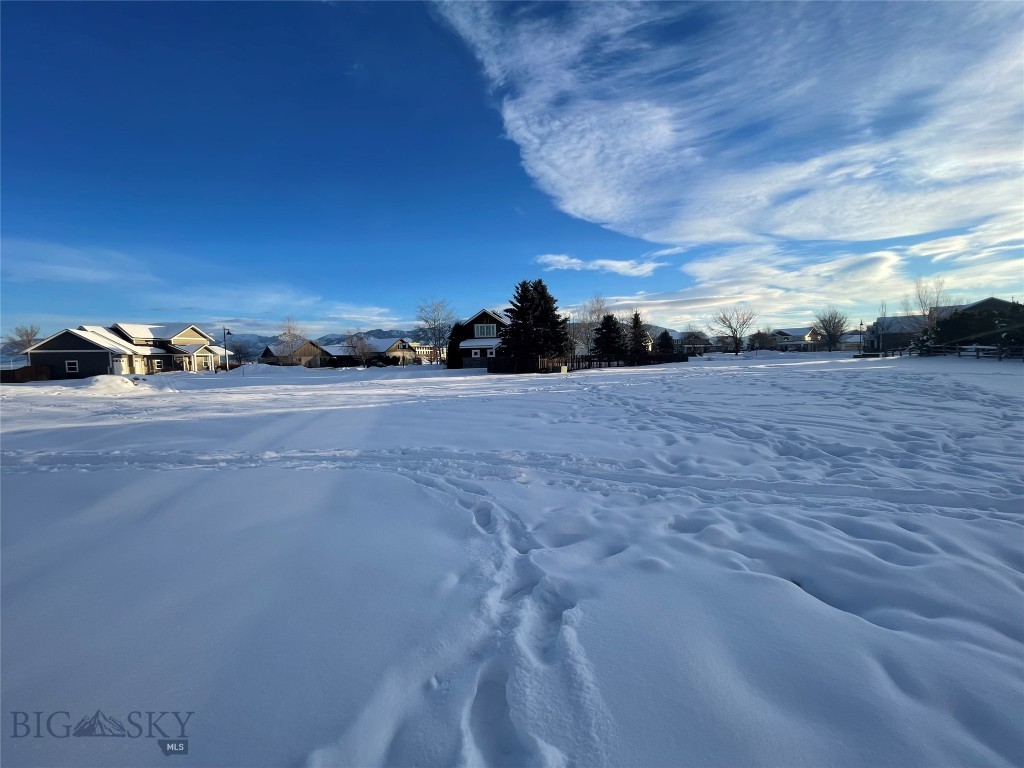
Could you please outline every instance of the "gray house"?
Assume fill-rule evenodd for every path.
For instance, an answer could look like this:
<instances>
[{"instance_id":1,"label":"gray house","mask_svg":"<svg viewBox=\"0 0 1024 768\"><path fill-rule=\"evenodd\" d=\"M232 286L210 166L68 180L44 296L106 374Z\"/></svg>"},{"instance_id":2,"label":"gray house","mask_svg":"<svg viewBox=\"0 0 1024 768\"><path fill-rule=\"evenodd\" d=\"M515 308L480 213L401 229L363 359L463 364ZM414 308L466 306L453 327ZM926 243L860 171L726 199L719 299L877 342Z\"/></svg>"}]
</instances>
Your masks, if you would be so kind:
<instances>
[{"instance_id":1,"label":"gray house","mask_svg":"<svg viewBox=\"0 0 1024 768\"><path fill-rule=\"evenodd\" d=\"M223 349L212 344L213 338L194 325L180 323L159 325L133 324L115 324L109 328L100 326L80 326L76 329L65 329L26 349L30 366L48 366L51 379L81 378L106 374L122 375L131 374L144 375L170 371L194 371L215 370L218 359L226 353Z\"/></svg>"}]
</instances>

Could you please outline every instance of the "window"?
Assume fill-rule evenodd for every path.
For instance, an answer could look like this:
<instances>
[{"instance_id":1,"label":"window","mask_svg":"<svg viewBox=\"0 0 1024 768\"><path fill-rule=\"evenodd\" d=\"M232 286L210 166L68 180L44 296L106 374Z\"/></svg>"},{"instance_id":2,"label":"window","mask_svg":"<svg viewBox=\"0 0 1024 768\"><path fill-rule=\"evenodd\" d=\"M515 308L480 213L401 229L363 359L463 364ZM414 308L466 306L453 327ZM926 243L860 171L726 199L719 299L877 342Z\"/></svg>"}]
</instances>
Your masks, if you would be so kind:
<instances>
[{"instance_id":1,"label":"window","mask_svg":"<svg viewBox=\"0 0 1024 768\"><path fill-rule=\"evenodd\" d=\"M154 370L163 370L163 361L158 359L153 361L154 365Z\"/></svg>"},{"instance_id":2,"label":"window","mask_svg":"<svg viewBox=\"0 0 1024 768\"><path fill-rule=\"evenodd\" d=\"M480 350L478 349L473 349L472 352L472 357L475 358L479 358L480 356Z\"/></svg>"},{"instance_id":3,"label":"window","mask_svg":"<svg viewBox=\"0 0 1024 768\"><path fill-rule=\"evenodd\" d=\"M474 334L476 338L496 338L496 324L474 324Z\"/></svg>"},{"instance_id":4,"label":"window","mask_svg":"<svg viewBox=\"0 0 1024 768\"><path fill-rule=\"evenodd\" d=\"M77 360L66 360L65 363L65 369L67 373L75 373L79 372L79 364Z\"/></svg>"},{"instance_id":5,"label":"window","mask_svg":"<svg viewBox=\"0 0 1024 768\"><path fill-rule=\"evenodd\" d=\"M488 349L487 352L487 357L495 357L495 350L493 349Z\"/></svg>"}]
</instances>

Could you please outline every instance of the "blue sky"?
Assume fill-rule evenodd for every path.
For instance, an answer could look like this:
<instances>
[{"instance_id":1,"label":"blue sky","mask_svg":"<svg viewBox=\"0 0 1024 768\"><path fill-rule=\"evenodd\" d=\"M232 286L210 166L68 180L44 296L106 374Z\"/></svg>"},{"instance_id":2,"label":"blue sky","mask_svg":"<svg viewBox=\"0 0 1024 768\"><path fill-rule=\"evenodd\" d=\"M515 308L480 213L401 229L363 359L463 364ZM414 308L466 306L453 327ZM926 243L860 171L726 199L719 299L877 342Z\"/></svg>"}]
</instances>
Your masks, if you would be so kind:
<instances>
[{"instance_id":1,"label":"blue sky","mask_svg":"<svg viewBox=\"0 0 1024 768\"><path fill-rule=\"evenodd\" d=\"M963 299L1024 296L1024 6L1014 3L617 4L217 3L4 3L0 8L0 143L1 327L36 322L47 332L84 323L185 320L271 334L289 314L315 334L381 327L412 327L418 300L447 297L462 314L505 305L517 280L543 276L565 310L599 292L618 309L641 308L652 322L677 328L705 323L715 308L745 302L774 326L804 325L814 310L832 302L867 320L884 298L894 310L917 276L942 275L950 292Z\"/></svg>"}]
</instances>

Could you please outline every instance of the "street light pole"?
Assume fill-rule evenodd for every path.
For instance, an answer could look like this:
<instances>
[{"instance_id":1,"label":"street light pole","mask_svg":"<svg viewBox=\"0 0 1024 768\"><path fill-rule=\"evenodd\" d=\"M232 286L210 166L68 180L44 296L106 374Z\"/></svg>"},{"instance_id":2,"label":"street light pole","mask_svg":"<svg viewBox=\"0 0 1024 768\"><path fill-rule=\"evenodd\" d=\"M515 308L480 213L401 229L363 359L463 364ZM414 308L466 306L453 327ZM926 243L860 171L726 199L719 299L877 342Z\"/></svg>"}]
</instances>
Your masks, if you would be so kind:
<instances>
[{"instance_id":1,"label":"street light pole","mask_svg":"<svg viewBox=\"0 0 1024 768\"><path fill-rule=\"evenodd\" d=\"M230 330L225 327L222 327L223 333L223 343L225 372L229 371L228 355L228 351L226 339L227 335L233 335Z\"/></svg>"},{"instance_id":2,"label":"street light pole","mask_svg":"<svg viewBox=\"0 0 1024 768\"><path fill-rule=\"evenodd\" d=\"M860 350L859 354L863 356L863 346L864 324L862 319L859 326L860 338Z\"/></svg>"}]
</instances>

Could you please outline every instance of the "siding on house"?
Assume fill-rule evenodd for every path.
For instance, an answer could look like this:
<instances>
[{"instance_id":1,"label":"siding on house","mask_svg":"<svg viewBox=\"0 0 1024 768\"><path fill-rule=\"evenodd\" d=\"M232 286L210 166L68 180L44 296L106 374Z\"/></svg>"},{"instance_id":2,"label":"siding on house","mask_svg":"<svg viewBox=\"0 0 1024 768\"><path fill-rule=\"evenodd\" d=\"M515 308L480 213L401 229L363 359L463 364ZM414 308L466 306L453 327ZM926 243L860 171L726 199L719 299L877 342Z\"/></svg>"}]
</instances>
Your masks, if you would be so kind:
<instances>
[{"instance_id":1,"label":"siding on house","mask_svg":"<svg viewBox=\"0 0 1024 768\"><path fill-rule=\"evenodd\" d=\"M63 352L52 352L32 353L30 365L45 365L49 367L51 380L66 379L78 379L111 373L111 353L105 350L98 349ZM76 363L77 370L68 370L68 362Z\"/></svg>"},{"instance_id":2,"label":"siding on house","mask_svg":"<svg viewBox=\"0 0 1024 768\"><path fill-rule=\"evenodd\" d=\"M260 361L267 364L286 366L301 366L313 368L325 366L332 356L329 352L314 341L306 341L296 346L282 343L270 345L266 347L260 357Z\"/></svg>"},{"instance_id":3,"label":"siding on house","mask_svg":"<svg viewBox=\"0 0 1024 768\"><path fill-rule=\"evenodd\" d=\"M469 319L464 325L470 336L459 343L459 351L463 368L486 368L488 360L496 356L501 345L501 330L509 325L506 319L494 312L484 309ZM495 335L482 335L482 332L491 330L492 325Z\"/></svg>"},{"instance_id":4,"label":"siding on house","mask_svg":"<svg viewBox=\"0 0 1024 768\"><path fill-rule=\"evenodd\" d=\"M99 349L97 345L90 341L74 333L69 330L65 330L35 345L32 349L32 354L36 354L37 350L41 352L76 350L95 351ZM105 352L108 350L101 350Z\"/></svg>"}]
</instances>

